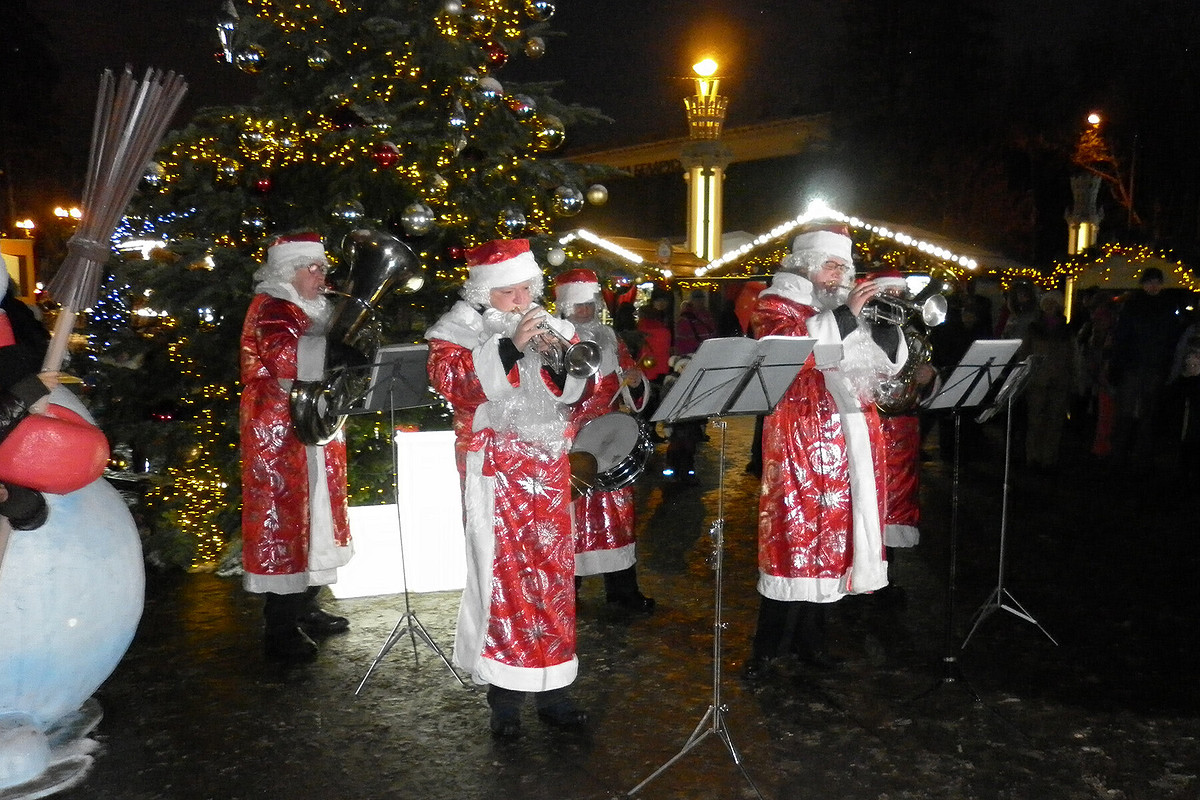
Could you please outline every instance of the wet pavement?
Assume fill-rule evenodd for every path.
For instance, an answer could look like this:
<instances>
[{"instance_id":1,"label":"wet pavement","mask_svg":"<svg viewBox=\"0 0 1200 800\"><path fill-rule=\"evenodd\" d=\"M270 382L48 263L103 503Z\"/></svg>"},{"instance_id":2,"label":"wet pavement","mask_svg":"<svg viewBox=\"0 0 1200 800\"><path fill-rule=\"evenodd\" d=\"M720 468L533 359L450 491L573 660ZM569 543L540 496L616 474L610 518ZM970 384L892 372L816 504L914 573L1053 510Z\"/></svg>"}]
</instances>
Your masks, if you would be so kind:
<instances>
[{"instance_id":1,"label":"wet pavement","mask_svg":"<svg viewBox=\"0 0 1200 800\"><path fill-rule=\"evenodd\" d=\"M522 737L501 741L488 735L484 692L464 688L427 645L408 636L387 654L356 697L355 690L398 621L413 619L448 653L453 639L457 592L412 594L407 618L404 595L331 601L326 606L352 618L352 632L327 639L315 663L285 669L261 657L260 602L231 579L205 574L149 574L144 618L127 656L96 695L105 713L94 735L102 747L84 783L57 796L65 800L332 799L621 798L678 753L695 731L704 738L636 794L645 798L754 798L751 781L768 800L882 798L1051 798L1128 800L1200 797L1200 691L1197 687L1197 486L1173 475L1169 448L1124 473L1107 470L1084 457L1082 425L1063 446L1069 466L1056 475L1029 474L1014 462L1003 587L998 576L1004 479L1003 420L990 422L982 454L960 464L956 529L953 523L954 472L927 443L924 468L922 543L892 561L893 586L875 596L847 598L830 608L831 649L843 662L831 672L787 662L753 685L740 676L757 610L754 533L758 481L744 472L753 420L730 419L724 437L715 425L700 453L699 487L672 485L656 474L664 454L662 445L638 485L641 588L659 602L654 614L632 616L606 607L599 578L585 580L579 610L580 676L573 691L592 719L582 733L550 730L526 707ZM714 619L713 522L724 514L723 649L719 725L704 715L714 702ZM963 648L975 611L991 610ZM741 757L743 775L723 734Z\"/></svg>"}]
</instances>

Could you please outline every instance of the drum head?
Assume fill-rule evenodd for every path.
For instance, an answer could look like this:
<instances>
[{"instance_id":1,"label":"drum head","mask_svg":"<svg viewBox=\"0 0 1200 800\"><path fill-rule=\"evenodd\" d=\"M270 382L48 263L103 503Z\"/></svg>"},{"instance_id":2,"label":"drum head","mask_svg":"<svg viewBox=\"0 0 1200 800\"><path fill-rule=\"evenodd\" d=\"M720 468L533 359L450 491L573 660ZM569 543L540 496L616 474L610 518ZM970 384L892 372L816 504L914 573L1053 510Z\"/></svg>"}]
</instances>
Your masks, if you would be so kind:
<instances>
[{"instance_id":1,"label":"drum head","mask_svg":"<svg viewBox=\"0 0 1200 800\"><path fill-rule=\"evenodd\" d=\"M588 452L595 456L599 471L603 473L613 468L637 449L640 432L640 428L636 420L628 414L614 412L592 420L583 426L576 437L572 450Z\"/></svg>"}]
</instances>

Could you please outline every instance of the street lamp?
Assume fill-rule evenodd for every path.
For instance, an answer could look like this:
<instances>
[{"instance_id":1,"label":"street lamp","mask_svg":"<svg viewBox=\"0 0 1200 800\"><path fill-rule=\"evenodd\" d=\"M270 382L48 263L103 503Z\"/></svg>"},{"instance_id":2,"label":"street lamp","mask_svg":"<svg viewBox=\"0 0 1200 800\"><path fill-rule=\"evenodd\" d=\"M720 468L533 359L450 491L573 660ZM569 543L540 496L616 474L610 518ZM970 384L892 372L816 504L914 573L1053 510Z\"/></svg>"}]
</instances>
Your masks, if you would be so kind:
<instances>
[{"instance_id":1,"label":"street lamp","mask_svg":"<svg viewBox=\"0 0 1200 800\"><path fill-rule=\"evenodd\" d=\"M689 140L682 150L681 159L689 186L688 213L688 247L695 255L710 262L721 255L720 245L723 207L722 190L724 170L732 160L732 152L720 139L726 115L727 99L719 94L718 64L712 58L706 58L692 66L696 93L684 100L689 122Z\"/></svg>"},{"instance_id":2,"label":"street lamp","mask_svg":"<svg viewBox=\"0 0 1200 800\"><path fill-rule=\"evenodd\" d=\"M66 208L61 206L56 206L53 212L56 217L62 219L69 219L78 222L82 216L81 210L77 207Z\"/></svg>"},{"instance_id":3,"label":"street lamp","mask_svg":"<svg viewBox=\"0 0 1200 800\"><path fill-rule=\"evenodd\" d=\"M36 225L30 217L14 222L15 227L22 231L25 237L29 238L33 238Z\"/></svg>"}]
</instances>

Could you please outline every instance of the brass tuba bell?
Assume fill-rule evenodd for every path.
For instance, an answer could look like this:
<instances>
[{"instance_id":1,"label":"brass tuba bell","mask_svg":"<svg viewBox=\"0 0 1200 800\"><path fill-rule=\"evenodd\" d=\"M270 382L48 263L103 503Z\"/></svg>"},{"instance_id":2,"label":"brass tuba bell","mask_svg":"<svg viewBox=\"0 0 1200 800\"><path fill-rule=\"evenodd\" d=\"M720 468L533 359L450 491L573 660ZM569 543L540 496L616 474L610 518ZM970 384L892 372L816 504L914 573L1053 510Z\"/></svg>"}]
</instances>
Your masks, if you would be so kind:
<instances>
[{"instance_id":1,"label":"brass tuba bell","mask_svg":"<svg viewBox=\"0 0 1200 800\"><path fill-rule=\"evenodd\" d=\"M333 439L344 423L346 409L364 397L369 387L369 375L363 367L374 362L379 345L380 327L374 313L389 292L410 293L418 291L424 285L425 269L412 249L393 235L378 230L360 229L347 234L341 246L348 267L332 293L339 298L331 315L327 334L324 378L319 381L294 381L289 397L292 422L298 438L307 445L322 445Z\"/></svg>"}]
</instances>

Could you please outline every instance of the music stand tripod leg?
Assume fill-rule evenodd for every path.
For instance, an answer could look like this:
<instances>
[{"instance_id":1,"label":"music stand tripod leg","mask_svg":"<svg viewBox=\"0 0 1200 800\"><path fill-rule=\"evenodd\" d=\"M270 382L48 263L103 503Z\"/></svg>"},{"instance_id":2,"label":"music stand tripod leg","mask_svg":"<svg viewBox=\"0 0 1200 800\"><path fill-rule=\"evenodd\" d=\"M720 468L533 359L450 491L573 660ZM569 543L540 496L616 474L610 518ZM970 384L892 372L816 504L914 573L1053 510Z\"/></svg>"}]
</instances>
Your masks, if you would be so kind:
<instances>
[{"instance_id":1,"label":"music stand tripod leg","mask_svg":"<svg viewBox=\"0 0 1200 800\"><path fill-rule=\"evenodd\" d=\"M355 692L357 696L372 673L395 644L407 633L412 639L414 659L417 655L416 642L418 638L434 652L463 688L472 688L455 669L441 648L436 644L411 607L407 578L404 542L399 503L399 460L395 439L395 414L394 389L395 377L389 378L389 418L392 435L393 489L396 502L396 512L397 530L399 541L400 567L405 605L405 611L397 621L392 631L367 671Z\"/></svg>"},{"instance_id":2,"label":"music stand tripod leg","mask_svg":"<svg viewBox=\"0 0 1200 800\"><path fill-rule=\"evenodd\" d=\"M723 533L724 526L723 507L726 437L726 422L719 418L713 422L721 431L718 468L718 515L711 528L714 545L714 625L712 683L712 702L681 750L628 792L627 796L634 797L640 790L682 758L711 734L715 734L724 744L735 764L759 800L764 800L762 795L748 773L725 725L725 710L721 697L722 632L724 625L722 617L723 554L724 550Z\"/></svg>"}]
</instances>

